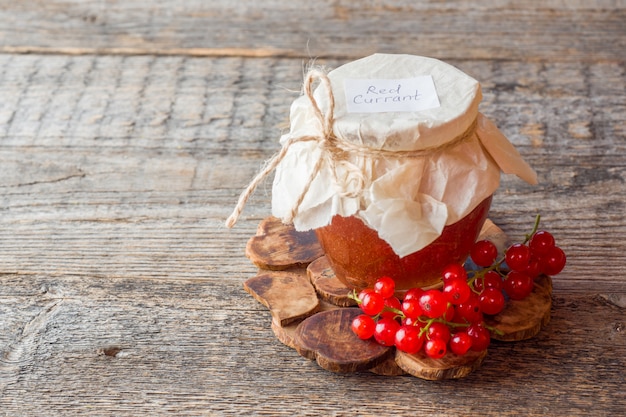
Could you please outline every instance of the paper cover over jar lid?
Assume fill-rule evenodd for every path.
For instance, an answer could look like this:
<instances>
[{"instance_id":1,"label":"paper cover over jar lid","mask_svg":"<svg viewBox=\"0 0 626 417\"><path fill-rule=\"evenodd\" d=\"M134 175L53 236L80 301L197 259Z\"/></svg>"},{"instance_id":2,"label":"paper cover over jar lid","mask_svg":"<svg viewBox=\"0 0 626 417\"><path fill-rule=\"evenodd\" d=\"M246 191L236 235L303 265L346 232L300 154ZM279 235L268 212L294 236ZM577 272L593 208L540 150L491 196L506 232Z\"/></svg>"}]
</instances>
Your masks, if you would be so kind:
<instances>
[{"instance_id":1,"label":"paper cover over jar lid","mask_svg":"<svg viewBox=\"0 0 626 417\"><path fill-rule=\"evenodd\" d=\"M480 85L476 80L450 65L435 59L409 55L376 54L339 67L329 73L335 102L333 131L337 137L347 141L359 143L372 148L382 148L392 150L411 150L428 148L441 145L464 133L476 119L478 112L478 106L482 98ZM348 111L346 92L346 81L355 79L394 80L391 88L387 89L390 94L381 93L376 85L354 91L350 97L352 102L357 97L361 103L370 99L370 107L379 106L381 110L385 110L385 105L397 100L406 103L415 97L416 91L402 82L420 77L432 77L439 106L419 111L355 113ZM328 111L327 93L318 88L315 93L315 97L322 111ZM296 106L310 107L310 102L303 96Z\"/></svg>"}]
</instances>

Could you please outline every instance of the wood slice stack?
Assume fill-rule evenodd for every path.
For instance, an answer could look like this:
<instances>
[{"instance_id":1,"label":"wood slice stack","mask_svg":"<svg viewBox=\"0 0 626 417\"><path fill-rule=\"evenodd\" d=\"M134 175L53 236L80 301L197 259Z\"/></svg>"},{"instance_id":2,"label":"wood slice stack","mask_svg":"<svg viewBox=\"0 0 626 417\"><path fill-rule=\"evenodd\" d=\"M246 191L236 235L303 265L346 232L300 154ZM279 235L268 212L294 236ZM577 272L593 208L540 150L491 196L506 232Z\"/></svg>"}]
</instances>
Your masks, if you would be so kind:
<instances>
[{"instance_id":1,"label":"wood slice stack","mask_svg":"<svg viewBox=\"0 0 626 417\"><path fill-rule=\"evenodd\" d=\"M336 277L316 239L314 232L297 232L290 226L282 224L279 219L268 217L260 223L256 236L251 237L246 248L246 254L253 263L260 268L257 275L244 282L244 289L269 309L272 318L271 327L278 340L308 359L314 360L323 368L333 372L342 373L369 371L377 374L393 376L407 374L427 380L436 380L465 377L480 366L488 351L469 353L460 357L449 352L442 359L431 359L421 352L417 354L408 354L391 347L381 346L373 340L361 340L350 329L352 319L361 312L348 295L351 290L343 285ZM504 341L519 341L535 336L550 321L552 282L549 276L541 276L535 280L535 288L530 296L520 301L508 300L505 310L494 316L486 316L485 323L499 330L492 338ZM478 239L490 239L502 251L508 243L506 235L488 219Z\"/></svg>"}]
</instances>

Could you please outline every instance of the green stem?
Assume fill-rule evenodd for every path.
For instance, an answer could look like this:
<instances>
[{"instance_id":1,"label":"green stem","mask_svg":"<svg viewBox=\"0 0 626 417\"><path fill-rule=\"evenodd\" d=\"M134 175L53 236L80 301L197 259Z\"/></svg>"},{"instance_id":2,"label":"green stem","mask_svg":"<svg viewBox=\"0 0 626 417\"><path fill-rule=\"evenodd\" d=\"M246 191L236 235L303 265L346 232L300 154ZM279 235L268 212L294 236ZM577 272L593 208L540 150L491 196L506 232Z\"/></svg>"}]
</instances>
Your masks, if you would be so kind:
<instances>
[{"instance_id":1,"label":"green stem","mask_svg":"<svg viewBox=\"0 0 626 417\"><path fill-rule=\"evenodd\" d=\"M352 299L353 300L358 304L356 305L360 305L362 302L359 298L357 292L356 294L356 289L353 289L352 291L348 293L348 298Z\"/></svg>"},{"instance_id":2,"label":"green stem","mask_svg":"<svg viewBox=\"0 0 626 417\"><path fill-rule=\"evenodd\" d=\"M536 216L534 225L532 230L531 233L526 235L523 244L527 244L530 239L537 231L539 226L540 220L540 214L537 214Z\"/></svg>"},{"instance_id":3,"label":"green stem","mask_svg":"<svg viewBox=\"0 0 626 417\"><path fill-rule=\"evenodd\" d=\"M504 332L492 326L487 325L483 320L483 326L488 330L491 332L501 336L502 335L504 335Z\"/></svg>"}]
</instances>

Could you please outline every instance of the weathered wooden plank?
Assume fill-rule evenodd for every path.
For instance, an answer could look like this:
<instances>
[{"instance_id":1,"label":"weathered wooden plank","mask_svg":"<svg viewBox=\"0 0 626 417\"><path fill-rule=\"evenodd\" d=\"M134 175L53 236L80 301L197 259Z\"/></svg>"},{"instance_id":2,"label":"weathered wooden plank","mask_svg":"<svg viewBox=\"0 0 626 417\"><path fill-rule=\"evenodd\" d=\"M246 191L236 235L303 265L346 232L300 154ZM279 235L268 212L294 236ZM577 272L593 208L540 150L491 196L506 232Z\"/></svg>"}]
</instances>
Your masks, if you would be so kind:
<instances>
[{"instance_id":1,"label":"weathered wooden plank","mask_svg":"<svg viewBox=\"0 0 626 417\"><path fill-rule=\"evenodd\" d=\"M135 55L141 54L162 55L173 54L202 56L295 57L358 57L378 51L412 53L449 59L532 60L550 61L593 62L600 60L624 61L626 6L612 0L570 1L565 8L562 1L556 0L534 3L499 0L484 2L418 2L403 0L387 0L374 2L328 1L258 1L248 0L234 2L219 0L208 2L200 0L147 2L143 0L115 1L41 1L19 2L4 0L0 3L0 51L15 53L112 54Z\"/></svg>"},{"instance_id":2,"label":"weathered wooden plank","mask_svg":"<svg viewBox=\"0 0 626 417\"><path fill-rule=\"evenodd\" d=\"M271 316L226 273L223 281L216 276L225 271L219 270L208 280L145 280L133 278L100 279L94 276L0 275L0 312L3 325L0 337L0 414L9 416L140 415L381 415L405 415L418 412L427 415L588 416L591 409L598 417L619 415L626 404L622 379L625 357L624 310L597 297L557 296L550 325L534 339L513 344L494 342L482 367L463 380L428 382L411 377L378 377L370 373L341 376L323 370L276 340L269 327Z\"/></svg>"}]
</instances>

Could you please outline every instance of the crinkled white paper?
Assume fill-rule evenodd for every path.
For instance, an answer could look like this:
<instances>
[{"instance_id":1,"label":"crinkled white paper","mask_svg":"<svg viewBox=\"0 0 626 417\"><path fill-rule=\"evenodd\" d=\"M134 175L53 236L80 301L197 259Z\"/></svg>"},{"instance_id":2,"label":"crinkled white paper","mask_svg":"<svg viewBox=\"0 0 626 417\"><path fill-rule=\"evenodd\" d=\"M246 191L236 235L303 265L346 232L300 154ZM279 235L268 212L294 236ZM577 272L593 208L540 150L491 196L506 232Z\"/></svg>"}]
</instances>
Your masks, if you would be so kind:
<instances>
[{"instance_id":1,"label":"crinkled white paper","mask_svg":"<svg viewBox=\"0 0 626 417\"><path fill-rule=\"evenodd\" d=\"M333 132L338 138L377 149L396 150L417 150L441 145L459 136L477 120L475 135L456 146L419 158L397 158L350 156L348 162L360 168L366 175L367 181L360 197L344 196L338 191L345 188L335 182L332 168L325 163L313 180L293 220L296 230L303 231L327 226L334 215L358 217L377 232L402 257L424 248L441 234L443 227L461 219L498 188L501 171L516 175L530 183L536 183L536 174L524 161L513 146L491 121L477 112L481 94L478 82L455 68L434 59L405 55L376 54L343 66L329 73L335 100ZM346 78L408 78L422 75L432 75L441 103L440 107L417 112L347 113L342 81ZM294 142L276 170L272 194L272 214L280 218L288 218L322 153L318 141ZM322 128L314 113L308 97L303 96L294 101L290 115L291 131L280 139L283 144L292 137L320 135ZM328 111L328 93L320 86L315 91L315 97L322 112ZM336 167L337 178L349 178L349 171L340 164Z\"/></svg>"}]
</instances>

